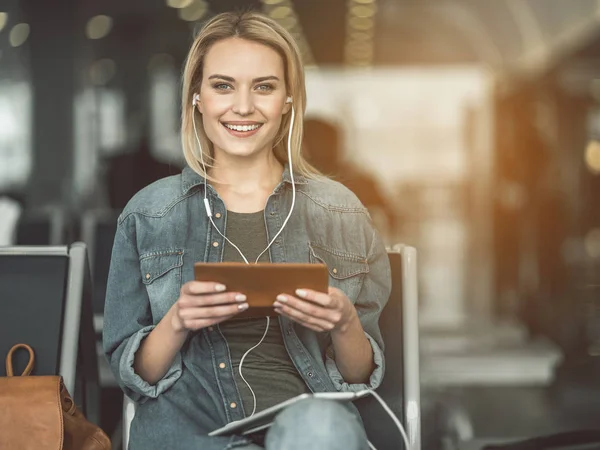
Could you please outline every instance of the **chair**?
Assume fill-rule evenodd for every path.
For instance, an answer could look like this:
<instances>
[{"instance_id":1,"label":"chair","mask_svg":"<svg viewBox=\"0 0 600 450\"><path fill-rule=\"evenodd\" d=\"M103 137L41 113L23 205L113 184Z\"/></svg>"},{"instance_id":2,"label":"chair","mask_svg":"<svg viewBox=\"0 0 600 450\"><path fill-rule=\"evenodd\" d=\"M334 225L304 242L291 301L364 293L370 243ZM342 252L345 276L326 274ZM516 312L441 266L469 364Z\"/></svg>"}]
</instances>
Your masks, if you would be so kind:
<instances>
[{"instance_id":1,"label":"chair","mask_svg":"<svg viewBox=\"0 0 600 450\"><path fill-rule=\"evenodd\" d=\"M93 301L93 318L95 331L100 383L102 388L119 388L103 353L101 338L103 327L103 316L109 268L115 233L117 228L118 210L105 209L91 209L84 213L81 220L81 237L88 247L89 258L94 290ZM112 404L104 404L102 410L107 413L111 411L118 415L119 408L114 408Z\"/></svg>"},{"instance_id":2,"label":"chair","mask_svg":"<svg viewBox=\"0 0 600 450\"><path fill-rule=\"evenodd\" d=\"M416 249L401 244L388 251L392 273L392 290L389 300L380 317L380 325L385 345L386 369L383 384L376 390L403 424L412 450L421 450L420 421L420 410L419 341L418 318L418 302ZM369 396L355 402L360 412L370 441L379 450L388 450L401 448L402 437L393 422L374 397Z\"/></svg>"},{"instance_id":3,"label":"chair","mask_svg":"<svg viewBox=\"0 0 600 450\"><path fill-rule=\"evenodd\" d=\"M33 375L61 375L67 388L88 419L94 423L99 424L99 404L98 373L91 310L91 298L92 292L85 244L76 242L70 246L22 247L0 247L0 355L5 355L15 343L26 343L32 346L36 353L36 362ZM15 357L16 371L21 372L26 364L26 355L20 352Z\"/></svg>"},{"instance_id":4,"label":"chair","mask_svg":"<svg viewBox=\"0 0 600 450\"><path fill-rule=\"evenodd\" d=\"M406 450L421 450L421 418L420 395L419 356L418 303L416 248L398 244L388 251L392 274L392 290L389 300L380 317L380 325L385 344L386 369L384 381L377 391L404 426L411 448ZM377 450L387 450L403 448L401 435L393 422L374 397L368 396L355 402L363 420L369 439ZM124 395L123 414L123 449L127 449L130 425L135 413L135 403Z\"/></svg>"},{"instance_id":5,"label":"chair","mask_svg":"<svg viewBox=\"0 0 600 450\"><path fill-rule=\"evenodd\" d=\"M121 390L118 386L102 347L102 333L104 320L104 307L107 283L114 237L117 229L117 220L120 211L103 208L86 210L82 215L80 223L80 237L86 244L88 248L93 285L93 322L95 334L97 362L101 395L102 422L105 428L111 435L111 439L115 445L115 435L121 437L122 430L121 409L120 401L114 401L115 397L120 398Z\"/></svg>"}]
</instances>

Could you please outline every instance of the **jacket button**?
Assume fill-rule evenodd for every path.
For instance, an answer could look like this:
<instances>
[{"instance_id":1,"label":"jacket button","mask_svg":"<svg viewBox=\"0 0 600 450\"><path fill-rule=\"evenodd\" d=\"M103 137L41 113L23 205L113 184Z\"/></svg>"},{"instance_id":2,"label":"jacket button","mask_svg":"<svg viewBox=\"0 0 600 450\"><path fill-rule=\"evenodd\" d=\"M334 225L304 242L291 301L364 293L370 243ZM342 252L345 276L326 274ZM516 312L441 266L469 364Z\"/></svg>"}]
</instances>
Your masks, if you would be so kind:
<instances>
[{"instance_id":1,"label":"jacket button","mask_svg":"<svg viewBox=\"0 0 600 450\"><path fill-rule=\"evenodd\" d=\"M235 402L231 402L230 405L231 408L234 409L238 406L237 405Z\"/></svg>"},{"instance_id":2,"label":"jacket button","mask_svg":"<svg viewBox=\"0 0 600 450\"><path fill-rule=\"evenodd\" d=\"M307 374L310 378L314 378L312 377L314 376L312 372L308 372Z\"/></svg>"},{"instance_id":3,"label":"jacket button","mask_svg":"<svg viewBox=\"0 0 600 450\"><path fill-rule=\"evenodd\" d=\"M221 213L216 213L215 216L217 218L221 218Z\"/></svg>"},{"instance_id":4,"label":"jacket button","mask_svg":"<svg viewBox=\"0 0 600 450\"><path fill-rule=\"evenodd\" d=\"M214 246L212 247L218 247L219 245L219 243L215 241L212 245Z\"/></svg>"},{"instance_id":5,"label":"jacket button","mask_svg":"<svg viewBox=\"0 0 600 450\"><path fill-rule=\"evenodd\" d=\"M337 269L335 268L333 268L332 272L335 274L337 274Z\"/></svg>"},{"instance_id":6,"label":"jacket button","mask_svg":"<svg viewBox=\"0 0 600 450\"><path fill-rule=\"evenodd\" d=\"M221 362L219 365L220 368L223 369L227 366L226 365L225 363Z\"/></svg>"},{"instance_id":7,"label":"jacket button","mask_svg":"<svg viewBox=\"0 0 600 450\"><path fill-rule=\"evenodd\" d=\"M146 279L150 279L151 276L148 272L145 276Z\"/></svg>"}]
</instances>

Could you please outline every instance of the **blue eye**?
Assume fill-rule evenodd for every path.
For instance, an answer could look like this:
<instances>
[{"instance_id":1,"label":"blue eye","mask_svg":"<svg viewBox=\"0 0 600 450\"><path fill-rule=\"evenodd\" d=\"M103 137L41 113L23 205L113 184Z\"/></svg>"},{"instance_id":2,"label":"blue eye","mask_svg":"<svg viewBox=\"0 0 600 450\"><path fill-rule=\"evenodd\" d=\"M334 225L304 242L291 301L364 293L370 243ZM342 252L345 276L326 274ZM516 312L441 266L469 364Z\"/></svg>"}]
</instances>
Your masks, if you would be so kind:
<instances>
[{"instance_id":1,"label":"blue eye","mask_svg":"<svg viewBox=\"0 0 600 450\"><path fill-rule=\"evenodd\" d=\"M274 86L270 84L264 84L257 86L257 88L256 89L260 91L269 92L273 90L274 88Z\"/></svg>"},{"instance_id":2,"label":"blue eye","mask_svg":"<svg viewBox=\"0 0 600 450\"><path fill-rule=\"evenodd\" d=\"M231 86L225 83L218 83L213 85L213 88L217 90L228 90L232 88Z\"/></svg>"}]
</instances>

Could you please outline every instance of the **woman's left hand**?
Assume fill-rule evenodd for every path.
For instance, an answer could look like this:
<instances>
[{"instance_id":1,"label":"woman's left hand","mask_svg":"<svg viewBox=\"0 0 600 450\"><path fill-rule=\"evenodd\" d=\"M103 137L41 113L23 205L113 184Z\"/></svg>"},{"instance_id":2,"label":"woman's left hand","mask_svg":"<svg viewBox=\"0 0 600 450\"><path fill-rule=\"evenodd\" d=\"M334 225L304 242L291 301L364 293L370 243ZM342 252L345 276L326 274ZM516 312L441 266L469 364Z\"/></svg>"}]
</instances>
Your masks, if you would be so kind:
<instances>
[{"instance_id":1,"label":"woman's left hand","mask_svg":"<svg viewBox=\"0 0 600 450\"><path fill-rule=\"evenodd\" d=\"M283 294L278 295L274 307L277 312L295 321L308 328L318 332L331 331L344 331L348 328L349 324L358 319L355 307L346 295L340 290L330 286L327 293L323 293L305 289L300 289L296 290L295 295Z\"/></svg>"}]
</instances>

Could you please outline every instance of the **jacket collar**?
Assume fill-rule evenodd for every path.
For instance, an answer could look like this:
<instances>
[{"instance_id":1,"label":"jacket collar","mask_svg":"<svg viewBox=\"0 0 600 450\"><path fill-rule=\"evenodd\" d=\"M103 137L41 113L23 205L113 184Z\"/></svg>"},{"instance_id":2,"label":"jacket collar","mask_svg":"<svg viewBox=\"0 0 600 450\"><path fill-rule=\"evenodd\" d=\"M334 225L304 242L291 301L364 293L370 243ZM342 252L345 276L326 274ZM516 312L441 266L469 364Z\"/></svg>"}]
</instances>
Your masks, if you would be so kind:
<instances>
[{"instance_id":1,"label":"jacket collar","mask_svg":"<svg viewBox=\"0 0 600 450\"><path fill-rule=\"evenodd\" d=\"M182 190L183 194L187 193L193 188L197 186L204 186L204 178L193 170L187 165L182 172ZM296 185L308 184L307 178L297 173L294 173L294 181ZM289 167L286 163L282 177L282 181L291 184L291 177Z\"/></svg>"},{"instance_id":2,"label":"jacket collar","mask_svg":"<svg viewBox=\"0 0 600 450\"><path fill-rule=\"evenodd\" d=\"M300 185L309 183L306 177L295 172L294 175L294 181L296 185ZM287 163L284 168L284 171L282 176L282 180L287 183L291 184L291 178L290 173L289 166Z\"/></svg>"}]
</instances>

